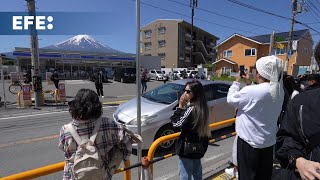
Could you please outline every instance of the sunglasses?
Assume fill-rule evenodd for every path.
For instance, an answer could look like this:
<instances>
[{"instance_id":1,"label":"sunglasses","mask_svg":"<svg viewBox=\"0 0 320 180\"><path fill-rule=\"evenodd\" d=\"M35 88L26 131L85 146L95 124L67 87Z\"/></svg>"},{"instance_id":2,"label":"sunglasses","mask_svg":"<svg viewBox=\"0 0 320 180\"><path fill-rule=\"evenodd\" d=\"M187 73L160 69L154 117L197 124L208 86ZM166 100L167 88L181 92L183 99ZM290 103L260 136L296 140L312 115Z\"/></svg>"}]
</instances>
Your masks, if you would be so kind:
<instances>
[{"instance_id":1,"label":"sunglasses","mask_svg":"<svg viewBox=\"0 0 320 180\"><path fill-rule=\"evenodd\" d=\"M191 90L184 89L186 90L184 90L187 94L191 93Z\"/></svg>"}]
</instances>

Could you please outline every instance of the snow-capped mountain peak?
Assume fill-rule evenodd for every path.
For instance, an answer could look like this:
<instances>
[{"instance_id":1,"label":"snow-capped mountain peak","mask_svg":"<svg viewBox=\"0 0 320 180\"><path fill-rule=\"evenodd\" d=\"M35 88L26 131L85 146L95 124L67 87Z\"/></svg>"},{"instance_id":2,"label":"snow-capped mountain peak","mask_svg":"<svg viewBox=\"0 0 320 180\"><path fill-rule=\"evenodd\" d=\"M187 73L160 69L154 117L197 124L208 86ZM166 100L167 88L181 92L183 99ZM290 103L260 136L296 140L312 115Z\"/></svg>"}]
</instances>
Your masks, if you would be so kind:
<instances>
[{"instance_id":1,"label":"snow-capped mountain peak","mask_svg":"<svg viewBox=\"0 0 320 180\"><path fill-rule=\"evenodd\" d=\"M61 50L78 51L95 52L114 53L121 53L121 52L111 48L107 46L100 43L90 36L88 35L77 35L67 40L44 48L49 49Z\"/></svg>"}]
</instances>

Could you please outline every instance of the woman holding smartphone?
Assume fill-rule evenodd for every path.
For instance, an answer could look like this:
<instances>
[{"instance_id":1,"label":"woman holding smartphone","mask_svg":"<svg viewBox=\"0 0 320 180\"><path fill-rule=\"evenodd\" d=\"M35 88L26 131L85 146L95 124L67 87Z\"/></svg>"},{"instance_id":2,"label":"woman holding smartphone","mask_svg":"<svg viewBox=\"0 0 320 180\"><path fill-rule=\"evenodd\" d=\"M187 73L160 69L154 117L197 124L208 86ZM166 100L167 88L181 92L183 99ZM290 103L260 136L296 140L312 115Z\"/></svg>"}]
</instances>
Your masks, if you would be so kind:
<instances>
[{"instance_id":1,"label":"woman holding smartphone","mask_svg":"<svg viewBox=\"0 0 320 180\"><path fill-rule=\"evenodd\" d=\"M204 155L207 149L208 145L208 137L210 136L209 121L208 123L209 112L207 102L202 84L198 80L194 80L187 83L184 89L184 93L182 95L179 100L179 105L170 118L174 127L181 129L181 134L179 138L176 143L176 153L179 157L179 175L181 180L188 180L192 178L192 176L194 180L202 180L202 170L201 159Z\"/></svg>"}]
</instances>

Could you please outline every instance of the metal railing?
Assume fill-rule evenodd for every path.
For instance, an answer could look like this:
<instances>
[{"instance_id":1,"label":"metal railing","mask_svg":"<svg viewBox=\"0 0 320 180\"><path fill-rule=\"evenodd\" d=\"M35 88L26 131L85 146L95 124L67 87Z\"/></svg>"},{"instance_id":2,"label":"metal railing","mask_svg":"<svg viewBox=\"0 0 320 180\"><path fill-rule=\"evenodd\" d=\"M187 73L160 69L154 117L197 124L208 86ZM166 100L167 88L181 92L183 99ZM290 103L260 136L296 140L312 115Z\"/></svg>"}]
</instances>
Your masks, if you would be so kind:
<instances>
[{"instance_id":1,"label":"metal railing","mask_svg":"<svg viewBox=\"0 0 320 180\"><path fill-rule=\"evenodd\" d=\"M180 135L181 133L179 132L177 133L172 134L164 136L163 136L154 141L150 147L148 153L148 160L151 161L153 160L156 149L161 143L172 140L177 139ZM228 124L231 124L235 122L235 118L233 118L228 120L227 120L216 123L210 124L209 126L211 129L216 127ZM154 165L150 164L151 173L153 174L153 166ZM216 141L215 138L214 140L210 140L210 143L212 143Z\"/></svg>"},{"instance_id":2,"label":"metal railing","mask_svg":"<svg viewBox=\"0 0 320 180\"><path fill-rule=\"evenodd\" d=\"M62 162L58 163L46 166L31 170L16 174L1 178L0 179L1 180L25 180L29 179L36 178L54 173L58 172L59 171L63 171L65 162ZM158 146L162 143L168 141L173 140L178 138L180 134L180 132L172 134L164 136L163 136L159 138L153 142L149 149L147 158L149 162L149 166L151 171L151 177L153 173L153 163L157 162L164 159L171 157L175 155L174 153L168 154L164 156L154 159L154 154ZM136 167L143 166L143 164L142 163L138 163L131 166L130 167L130 162L129 160L125 162L124 163L124 168L121 168L115 171L115 174L119 173L124 172L124 180L131 180L131 169ZM228 124L231 124L235 122L235 118L234 118L227 120L216 123L210 124L209 126L211 129L220 126ZM220 138L213 139L208 142L212 143L233 136L237 133L233 132L231 134L219 137Z\"/></svg>"},{"instance_id":3,"label":"metal railing","mask_svg":"<svg viewBox=\"0 0 320 180\"><path fill-rule=\"evenodd\" d=\"M46 166L31 170L16 174L2 178L0 178L0 180L26 180L36 178L54 173L61 171L63 171L65 163L66 162L61 162L59 163L58 163ZM121 168L117 170L116 169L115 174L125 171L124 175L124 180L131 180L131 170L124 171L124 168ZM125 161L124 164L125 167L129 167L130 165L130 161L128 160L129 161Z\"/></svg>"}]
</instances>

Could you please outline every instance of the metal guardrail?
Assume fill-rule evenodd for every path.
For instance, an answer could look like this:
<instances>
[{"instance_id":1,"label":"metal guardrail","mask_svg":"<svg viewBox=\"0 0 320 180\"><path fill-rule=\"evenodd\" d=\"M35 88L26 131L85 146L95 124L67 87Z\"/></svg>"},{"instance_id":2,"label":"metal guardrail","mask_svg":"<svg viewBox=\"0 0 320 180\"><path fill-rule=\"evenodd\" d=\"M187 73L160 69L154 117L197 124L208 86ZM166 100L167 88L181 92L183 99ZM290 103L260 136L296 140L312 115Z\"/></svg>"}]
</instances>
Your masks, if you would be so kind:
<instances>
[{"instance_id":1,"label":"metal guardrail","mask_svg":"<svg viewBox=\"0 0 320 180\"><path fill-rule=\"evenodd\" d=\"M177 139L180 135L181 133L179 132L177 133L172 134L164 136L163 136L154 141L150 147L148 153L148 160L151 161L154 159L154 154L156 150L156 149L161 143L172 140ZM228 120L227 120L216 123L210 124L209 126L211 129L216 127L224 125L233 123L235 122L235 118L233 118ZM153 174L153 166L154 165L150 164L151 173ZM215 142L215 140L212 141ZM211 140L210 142L212 143Z\"/></svg>"},{"instance_id":2,"label":"metal guardrail","mask_svg":"<svg viewBox=\"0 0 320 180\"><path fill-rule=\"evenodd\" d=\"M50 165L27 171L9 176L2 178L0 178L0 180L25 180L29 179L36 178L54 173L63 170L65 162L61 162L54 164ZM173 140L178 138L180 134L180 132L169 135L163 136L154 141L150 147L148 153L148 160L150 164L151 173L151 177L153 173L153 163L171 157L175 155L174 153L165 155L165 156L154 159L154 154L157 147L163 142ZM124 180L131 180L131 169L136 167L143 166L143 164L142 163L138 163L134 165L130 166L130 162L129 160L125 162L124 163L124 168L121 168L115 171L115 174L119 173L124 172ZM231 118L233 119L226 120L221 122L215 123L209 125L210 128L214 128L223 125L230 124L235 122L235 118ZM212 143L232 136L235 135L235 132L228 135L222 136L218 138L210 140L209 142Z\"/></svg>"},{"instance_id":3,"label":"metal guardrail","mask_svg":"<svg viewBox=\"0 0 320 180\"><path fill-rule=\"evenodd\" d=\"M58 163L46 166L31 170L16 174L12 175L2 178L0 178L0 180L27 180L31 179L36 178L54 173L61 171L63 171L65 162L62 162ZM124 174L124 180L131 180L131 170L127 170ZM116 169L115 174L123 172L124 171L123 169L125 168L121 168L117 170ZM125 167L129 167L130 165L130 161L128 160L129 161L125 161L124 164Z\"/></svg>"}]
</instances>

